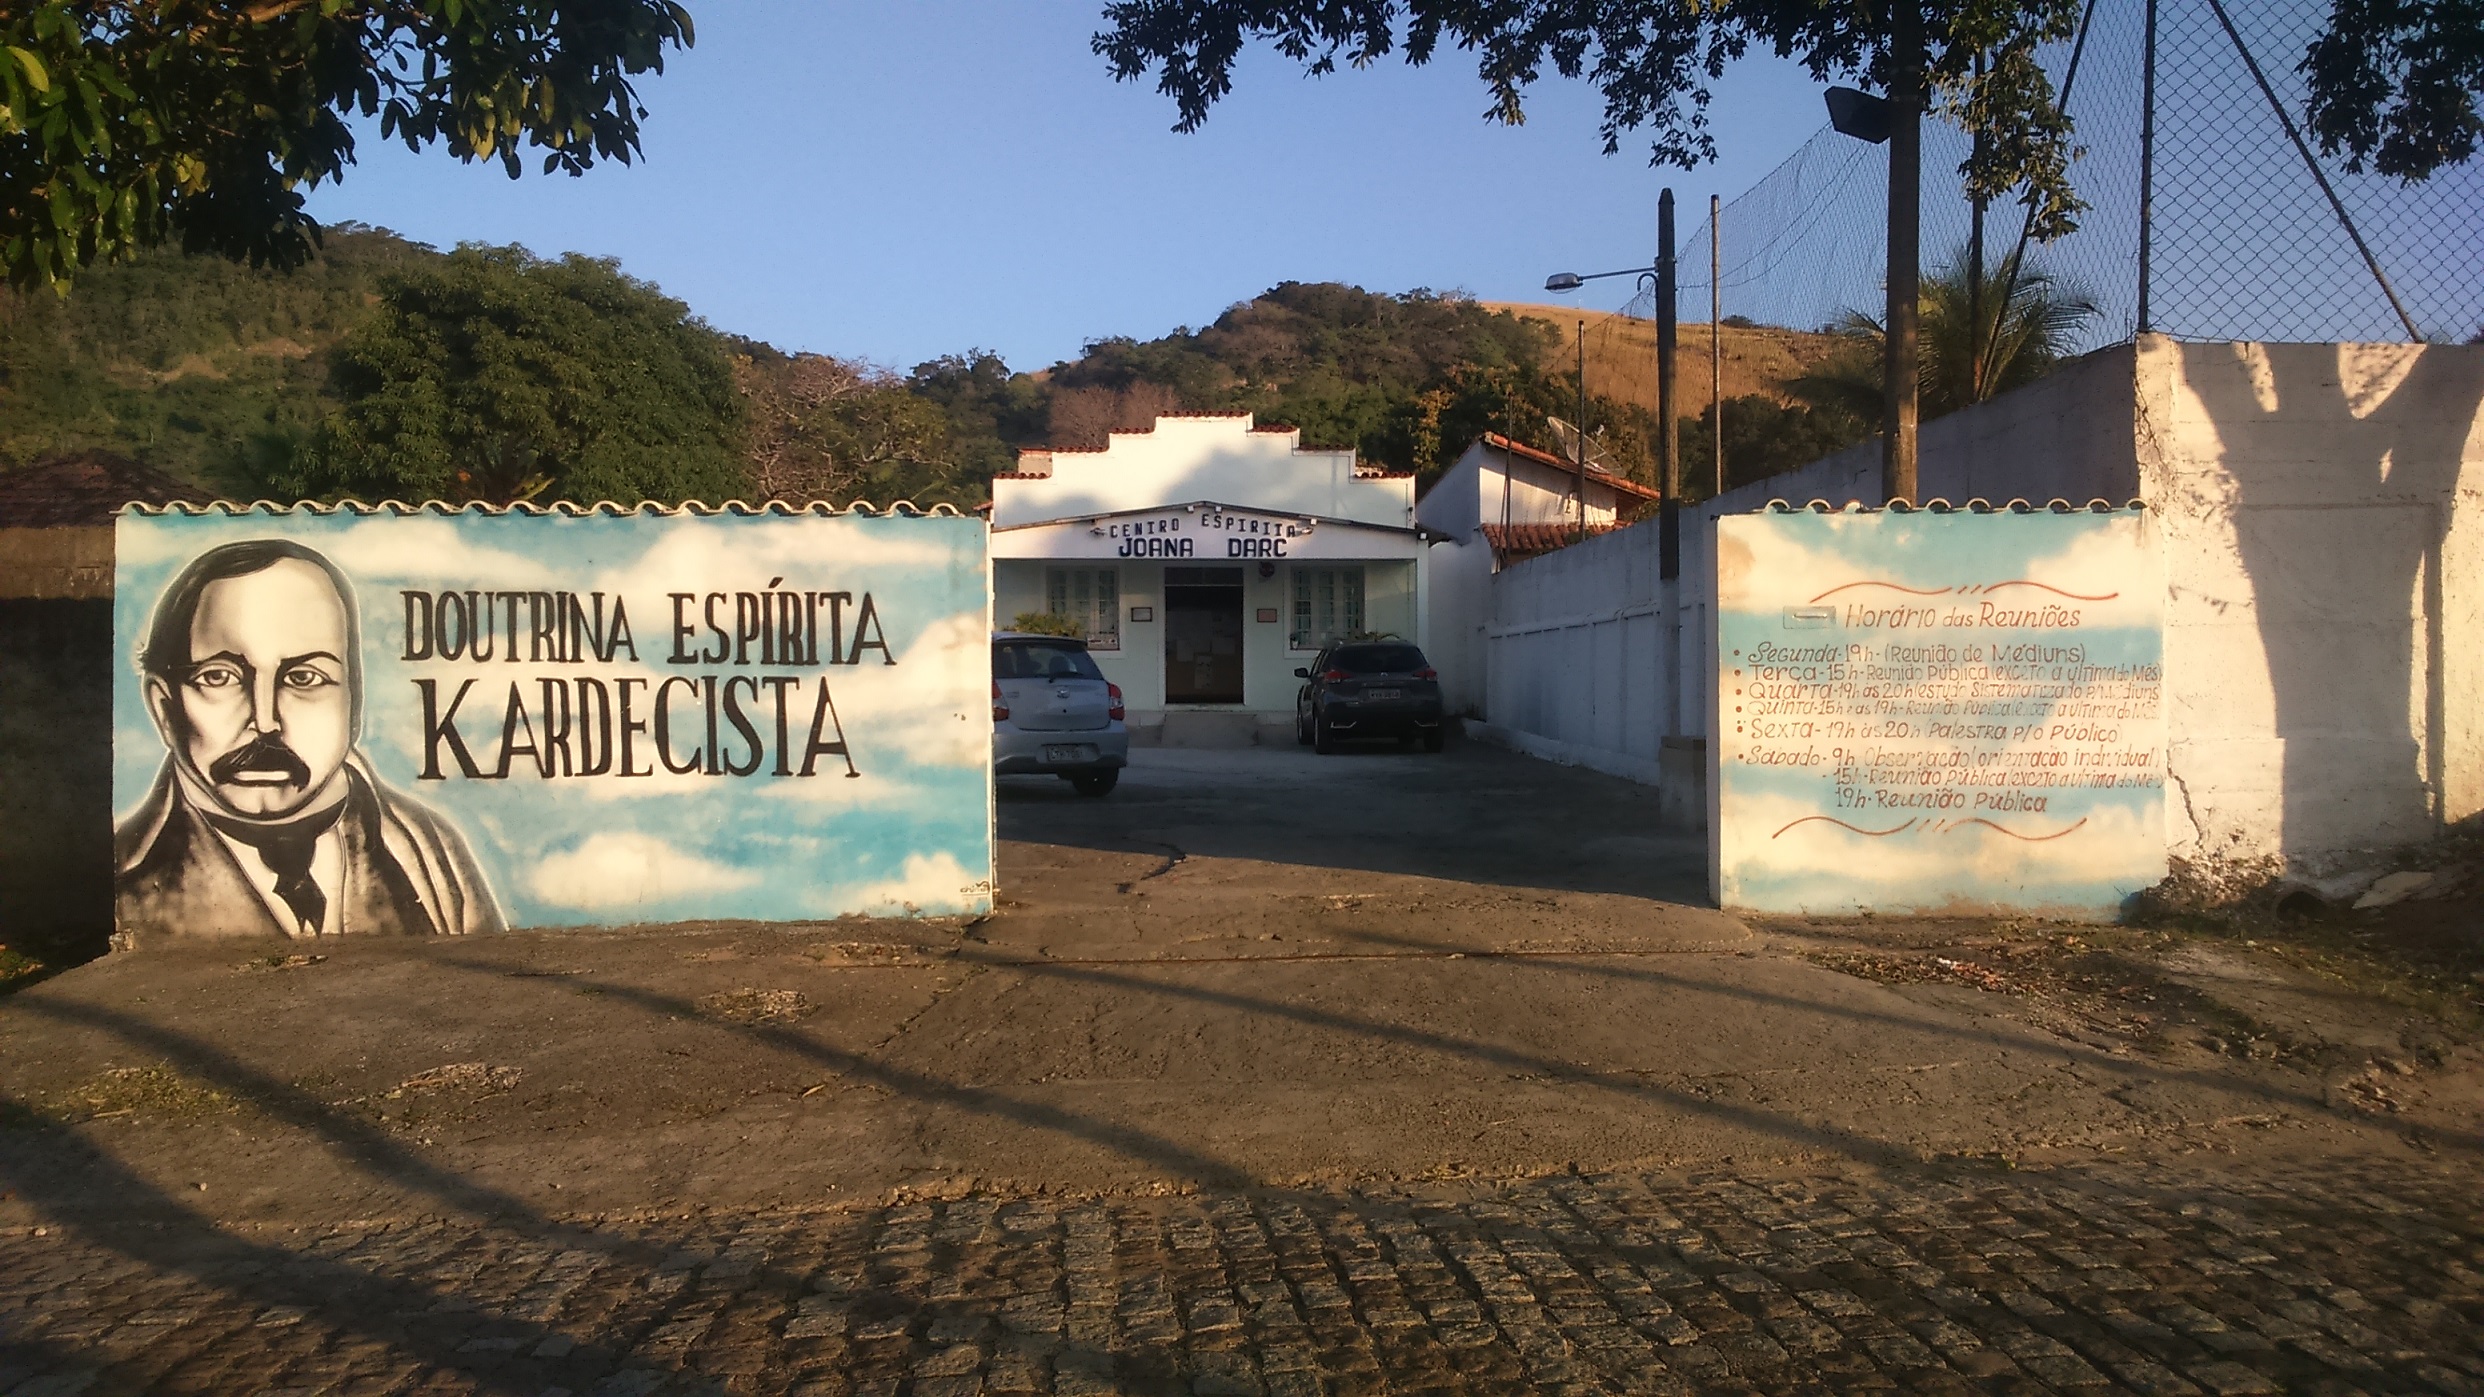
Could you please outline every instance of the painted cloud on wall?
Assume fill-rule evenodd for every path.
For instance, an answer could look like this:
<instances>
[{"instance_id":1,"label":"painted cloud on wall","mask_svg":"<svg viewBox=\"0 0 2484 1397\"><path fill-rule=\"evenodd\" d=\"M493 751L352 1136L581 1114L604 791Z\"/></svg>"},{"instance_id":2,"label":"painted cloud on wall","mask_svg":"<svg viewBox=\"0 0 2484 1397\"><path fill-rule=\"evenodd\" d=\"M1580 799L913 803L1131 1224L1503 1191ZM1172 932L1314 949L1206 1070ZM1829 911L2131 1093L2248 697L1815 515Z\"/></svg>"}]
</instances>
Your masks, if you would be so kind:
<instances>
[{"instance_id":1,"label":"painted cloud on wall","mask_svg":"<svg viewBox=\"0 0 2484 1397\"><path fill-rule=\"evenodd\" d=\"M981 521L954 517L437 514L402 516L258 511L124 516L119 529L114 796L122 822L198 807L193 865L260 885L257 897L229 894L239 929L309 931L273 887L295 843L348 838L287 811L256 829L169 756L136 657L164 590L202 555L247 540L281 540L331 561L344 578L360 623L360 654L339 658L335 678L360 708L355 780L431 814L470 851L475 877L513 926L720 918L784 919L862 912L972 913L989 907L991 856L988 691L988 582ZM394 837L384 804L342 828L378 848ZM178 678L157 687L204 713L207 693ZM348 919L376 928L369 898L344 897ZM234 725L236 749L251 730L246 700Z\"/></svg>"}]
</instances>

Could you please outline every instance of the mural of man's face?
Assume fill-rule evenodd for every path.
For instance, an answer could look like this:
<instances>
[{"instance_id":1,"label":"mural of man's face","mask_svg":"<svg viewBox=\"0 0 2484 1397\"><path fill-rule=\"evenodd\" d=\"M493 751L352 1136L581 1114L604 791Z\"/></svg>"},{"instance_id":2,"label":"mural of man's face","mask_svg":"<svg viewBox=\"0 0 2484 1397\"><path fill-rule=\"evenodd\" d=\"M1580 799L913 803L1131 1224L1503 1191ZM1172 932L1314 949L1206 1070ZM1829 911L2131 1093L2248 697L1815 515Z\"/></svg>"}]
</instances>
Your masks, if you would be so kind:
<instances>
[{"instance_id":1,"label":"mural of man's face","mask_svg":"<svg viewBox=\"0 0 2484 1397\"><path fill-rule=\"evenodd\" d=\"M155 681L149 685L150 705L166 740L218 801L233 814L264 819L292 814L329 788L353 745L352 663L346 607L325 571L310 562L287 558L256 572L211 582L202 591L189 629L187 663L171 670L173 682Z\"/></svg>"}]
</instances>

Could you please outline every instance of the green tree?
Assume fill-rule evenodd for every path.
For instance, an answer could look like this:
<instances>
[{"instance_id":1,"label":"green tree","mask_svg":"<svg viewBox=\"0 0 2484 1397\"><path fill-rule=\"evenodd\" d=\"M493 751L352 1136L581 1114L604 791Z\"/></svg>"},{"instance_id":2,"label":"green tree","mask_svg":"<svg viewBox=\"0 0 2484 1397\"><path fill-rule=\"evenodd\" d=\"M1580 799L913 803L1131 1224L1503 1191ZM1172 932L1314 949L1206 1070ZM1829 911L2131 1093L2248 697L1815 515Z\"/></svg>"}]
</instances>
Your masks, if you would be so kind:
<instances>
[{"instance_id":1,"label":"green tree","mask_svg":"<svg viewBox=\"0 0 2484 1397\"><path fill-rule=\"evenodd\" d=\"M991 476L1016 469L1016 449L1043 442L1051 395L1047 381L1030 374L1013 374L999 355L978 349L917 364L907 375L908 390L941 408L948 424L951 457L961 481L971 481L978 498L988 498Z\"/></svg>"},{"instance_id":2,"label":"green tree","mask_svg":"<svg viewBox=\"0 0 2484 1397\"><path fill-rule=\"evenodd\" d=\"M1474 54L1495 121L1520 123L1524 94L1547 71L1591 81L1604 99L1604 149L1616 151L1623 131L1651 130L1654 163L1693 168L1716 153L1706 114L1714 80L1753 47L1798 60L1819 80L1850 79L1885 92L1918 61L1928 104L1981 138L1961 169L1969 196L1998 201L2015 191L2030 205L2041 241L2069 232L2081 207L2068 178L2072 128L2036 58L2040 45L2069 37L2080 19L2081 0L1920 0L1918 27L1900 24L1897 4L1775 0L1312 0L1114 0L1092 45L1118 80L1149 77L1176 103L1179 130L1193 130L1228 91L1242 50L1263 40L1316 75L1374 64L1394 52L1422 65L1447 46ZM2304 59L2312 127L2326 148L2373 160L2382 172L2415 178L2471 157L2484 126L2484 0L2332 0L2329 20ZM1919 59L1899 42L1910 28L1920 35Z\"/></svg>"},{"instance_id":3,"label":"green tree","mask_svg":"<svg viewBox=\"0 0 2484 1397\"><path fill-rule=\"evenodd\" d=\"M1864 416L1841 404L1787 404L1757 393L1724 400L1726 489L1732 489L1799 468L1867 439L1875 431L1878 402L1875 376L1871 415ZM1695 420L1684 420L1680 436L1686 492L1695 498L1706 496L1714 479L1716 405L1708 405Z\"/></svg>"},{"instance_id":4,"label":"green tree","mask_svg":"<svg viewBox=\"0 0 2484 1397\"><path fill-rule=\"evenodd\" d=\"M467 245L433 265L383 275L376 312L335 351L331 385L340 402L309 443L270 473L281 488L305 496L425 499L719 502L742 492L747 476L740 450L744 415L725 341L678 302L620 272L615 263L572 254L556 262L538 259L522 248Z\"/></svg>"},{"instance_id":5,"label":"green tree","mask_svg":"<svg viewBox=\"0 0 2484 1397\"><path fill-rule=\"evenodd\" d=\"M2330 22L2309 49L2299 68L2309 79L2308 123L2326 155L2347 154L2347 169L2361 172L2367 162L2380 173L2414 181L2474 157L2484 130L2484 0L2333 0Z\"/></svg>"},{"instance_id":6,"label":"green tree","mask_svg":"<svg viewBox=\"0 0 2484 1397\"><path fill-rule=\"evenodd\" d=\"M2087 297L2058 284L2046 270L2031 262L2012 279L2006 263L1987 272L1981 302L1985 319L1980 357L1976 351L1968 251L1962 246L1950 261L1920 283L1918 382L1923 418L1929 420L2024 385L2047 373L2072 346L2080 329L2101 312ZM1850 340L1850 347L1789 386L1794 395L1815 406L1837 409L1867 422L1876 419L1882 394L1881 321L1868 313L1850 309L1833 329Z\"/></svg>"},{"instance_id":7,"label":"green tree","mask_svg":"<svg viewBox=\"0 0 2484 1397\"><path fill-rule=\"evenodd\" d=\"M978 484L960 481L950 452L949 421L939 405L910 391L906 380L862 363L821 355L788 355L752 341L736 357L736 377L748 411L746 454L754 498L847 505L859 500L882 504L908 498L919 504L975 502Z\"/></svg>"},{"instance_id":8,"label":"green tree","mask_svg":"<svg viewBox=\"0 0 2484 1397\"><path fill-rule=\"evenodd\" d=\"M304 190L340 178L356 147L349 116L378 117L382 135L418 150L438 142L461 160L497 159L513 178L524 167L523 147L542 151L542 169L580 173L602 159L629 161L639 150L636 75L661 71L665 50L694 41L689 13L672 0L20 0L0 9L0 264L12 285L67 287L82 268L176 239L187 249L291 269L310 257L320 230L304 210Z\"/></svg>"},{"instance_id":9,"label":"green tree","mask_svg":"<svg viewBox=\"0 0 2484 1397\"><path fill-rule=\"evenodd\" d=\"M1523 122L1525 92L1547 72L1591 81L1604 99L1602 130L1606 152L1617 151L1624 131L1650 130L1654 163L1693 168L1716 155L1707 118L1712 84L1753 46L1801 61L1817 80L1846 79L1887 91L1916 61L1932 106L1983 137L1961 169L1970 194L1996 200L2019 189L2034 211L2039 238L2067 232L2082 207L2070 185L2071 127L2036 56L2041 45L2070 37L2081 16L2081 0L1923 0L1920 58L1901 51L1890 4L1823 4L1815 0L1614 0L1587 6L1560 0L1261 0L1240 6L1208 0L1115 0L1092 44L1118 80L1155 76L1157 89L1175 100L1178 130L1194 130L1231 87L1234 66L1245 46L1264 40L1317 76L1333 72L1340 62L1361 69L1401 50L1409 64L1427 64L1445 45L1473 53L1490 97L1488 118L1513 125Z\"/></svg>"},{"instance_id":10,"label":"green tree","mask_svg":"<svg viewBox=\"0 0 2484 1397\"><path fill-rule=\"evenodd\" d=\"M202 494L255 494L266 487L253 462L309 435L336 402L328 393L328 350L369 317L378 277L388 270L438 260L440 254L380 231L345 223L329 230L321 256L291 275L160 249L88 273L73 297L0 289L0 469L58 453L100 449L134 457L194 483Z\"/></svg>"}]
</instances>

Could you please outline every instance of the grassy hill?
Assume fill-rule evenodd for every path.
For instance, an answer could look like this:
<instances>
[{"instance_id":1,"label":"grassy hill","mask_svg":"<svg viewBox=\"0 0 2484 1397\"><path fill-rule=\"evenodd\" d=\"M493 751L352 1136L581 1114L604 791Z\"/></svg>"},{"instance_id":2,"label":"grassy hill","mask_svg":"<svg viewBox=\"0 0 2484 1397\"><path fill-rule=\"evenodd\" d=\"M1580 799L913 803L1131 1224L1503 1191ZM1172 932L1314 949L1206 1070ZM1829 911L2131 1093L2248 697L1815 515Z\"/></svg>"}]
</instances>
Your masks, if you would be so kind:
<instances>
[{"instance_id":1,"label":"grassy hill","mask_svg":"<svg viewBox=\"0 0 2484 1397\"><path fill-rule=\"evenodd\" d=\"M1605 312L1584 311L1555 304L1484 302L1486 308L1549 326L1556 336L1551 361L1564 372L1573 372L1580 321L1585 320L1589 389L1655 411L1657 396L1654 321ZM1729 324L1723 327L1723 397L1730 399L1755 395L1790 404L1784 385L1819 365L1841 345L1838 336L1763 326L1741 327ZM1711 381L1711 326L1703 320L1677 326L1678 412L1692 417L1709 402Z\"/></svg>"},{"instance_id":2,"label":"grassy hill","mask_svg":"<svg viewBox=\"0 0 2484 1397\"><path fill-rule=\"evenodd\" d=\"M1227 309L1206 324L1149 340L1098 338L1074 359L1024 373L979 350L940 358L902 373L825 355L790 355L719 328L693 327L732 368L737 392L714 427L745 459L745 496L979 502L1021 448L1100 446L1108 430L1143 428L1160 412L1245 411L1301 430L1308 445L1354 448L1373 463L1431 476L1486 430L1552 448L1546 418L1576 416L1575 311L1559 306L1481 303L1456 294L1381 294L1334 283L1287 283ZM288 275L164 251L89 272L70 297L0 292L0 470L79 450L115 451L226 498L288 493L289 466L346 402L335 369L357 328L371 321L392 273L441 268L445 255L378 229L347 225L329 230L323 255ZM1651 325L1606 313L1587 316L1589 415L1616 470L1652 482L1655 390ZM1790 331L1726 327L1725 393L1773 413L1787 403L1784 385L1827 354L1831 337ZM1707 325L1683 326L1680 412L1694 420L1707 405ZM1789 437L1785 454L1815 452L1818 444ZM1753 426L1773 439L1788 433L1774 421Z\"/></svg>"},{"instance_id":3,"label":"grassy hill","mask_svg":"<svg viewBox=\"0 0 2484 1397\"><path fill-rule=\"evenodd\" d=\"M380 272L435 253L383 232L349 226L329 230L324 255L291 275L164 251L88 274L66 300L48 292L0 293L0 469L71 450L104 449L131 456L188 481L235 493L251 485L253 453L271 437L308 430L327 409L325 355L369 312Z\"/></svg>"}]
</instances>

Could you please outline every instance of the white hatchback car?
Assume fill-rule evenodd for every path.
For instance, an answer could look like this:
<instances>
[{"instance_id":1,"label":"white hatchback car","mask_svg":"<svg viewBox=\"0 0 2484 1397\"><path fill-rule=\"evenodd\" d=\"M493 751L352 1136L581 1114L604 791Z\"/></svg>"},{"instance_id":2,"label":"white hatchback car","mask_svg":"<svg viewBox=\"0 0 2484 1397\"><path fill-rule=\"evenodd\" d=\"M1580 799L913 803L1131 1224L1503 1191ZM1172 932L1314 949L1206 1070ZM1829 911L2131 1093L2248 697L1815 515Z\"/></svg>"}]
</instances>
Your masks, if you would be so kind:
<instances>
[{"instance_id":1,"label":"white hatchback car","mask_svg":"<svg viewBox=\"0 0 2484 1397\"><path fill-rule=\"evenodd\" d=\"M1101 796L1113 790L1128 759L1128 736L1122 692L1102 676L1081 639L1000 631L993 636L994 771L996 775L1055 775L1070 781L1081 795Z\"/></svg>"}]
</instances>

